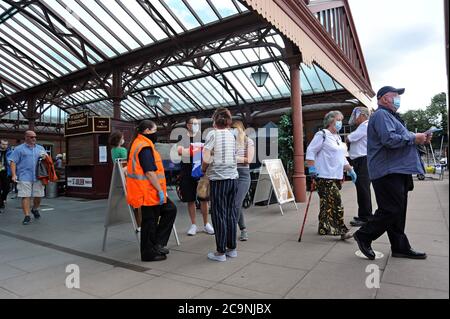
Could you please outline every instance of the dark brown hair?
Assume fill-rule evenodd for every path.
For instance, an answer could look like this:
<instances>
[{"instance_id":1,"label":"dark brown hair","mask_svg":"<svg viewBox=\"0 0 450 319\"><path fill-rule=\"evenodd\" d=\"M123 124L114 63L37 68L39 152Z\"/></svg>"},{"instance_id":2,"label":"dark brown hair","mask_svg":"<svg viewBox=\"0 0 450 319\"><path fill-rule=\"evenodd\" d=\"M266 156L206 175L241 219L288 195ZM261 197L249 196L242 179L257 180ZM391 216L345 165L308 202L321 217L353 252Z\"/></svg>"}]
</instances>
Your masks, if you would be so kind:
<instances>
[{"instance_id":1,"label":"dark brown hair","mask_svg":"<svg viewBox=\"0 0 450 319\"><path fill-rule=\"evenodd\" d=\"M123 137L123 133L120 131L114 131L110 136L109 140L109 144L114 147L118 147L120 142Z\"/></svg>"},{"instance_id":2,"label":"dark brown hair","mask_svg":"<svg viewBox=\"0 0 450 319\"><path fill-rule=\"evenodd\" d=\"M230 127L232 123L232 119L230 111L226 108L218 108L215 112L213 116L213 120L215 124L218 129L222 129Z\"/></svg>"},{"instance_id":3,"label":"dark brown hair","mask_svg":"<svg viewBox=\"0 0 450 319\"><path fill-rule=\"evenodd\" d=\"M197 117L195 116L192 116L188 117L185 123L186 128L187 128L187 124L188 125L190 121L195 120L197 120Z\"/></svg>"},{"instance_id":4,"label":"dark brown hair","mask_svg":"<svg viewBox=\"0 0 450 319\"><path fill-rule=\"evenodd\" d=\"M136 127L134 136L129 146L128 154L130 157L131 153L131 148L135 140L138 136L138 135L143 133L147 128L151 130L156 127L156 125L153 121L149 120L144 120L140 122L137 127Z\"/></svg>"}]
</instances>

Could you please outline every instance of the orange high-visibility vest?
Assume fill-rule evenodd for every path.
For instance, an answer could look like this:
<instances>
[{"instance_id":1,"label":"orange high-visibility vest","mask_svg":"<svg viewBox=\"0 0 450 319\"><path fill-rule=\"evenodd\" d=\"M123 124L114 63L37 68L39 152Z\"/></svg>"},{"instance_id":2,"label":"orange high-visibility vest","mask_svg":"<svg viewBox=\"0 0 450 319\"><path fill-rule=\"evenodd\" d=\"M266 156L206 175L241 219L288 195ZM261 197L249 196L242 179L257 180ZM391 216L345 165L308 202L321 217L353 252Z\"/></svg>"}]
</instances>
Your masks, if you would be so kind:
<instances>
[{"instance_id":1,"label":"orange high-visibility vest","mask_svg":"<svg viewBox=\"0 0 450 319\"><path fill-rule=\"evenodd\" d=\"M157 189L153 186L146 176L140 163L139 158L139 154L142 149L148 147L152 150L157 169L156 174L162 190L166 196L165 203L167 199L167 191L166 182L163 164L160 154L156 150L152 141L151 141L140 133L133 143L130 151L127 169L126 183L127 193L127 202L134 208L138 208L142 206L158 206L160 202Z\"/></svg>"}]
</instances>

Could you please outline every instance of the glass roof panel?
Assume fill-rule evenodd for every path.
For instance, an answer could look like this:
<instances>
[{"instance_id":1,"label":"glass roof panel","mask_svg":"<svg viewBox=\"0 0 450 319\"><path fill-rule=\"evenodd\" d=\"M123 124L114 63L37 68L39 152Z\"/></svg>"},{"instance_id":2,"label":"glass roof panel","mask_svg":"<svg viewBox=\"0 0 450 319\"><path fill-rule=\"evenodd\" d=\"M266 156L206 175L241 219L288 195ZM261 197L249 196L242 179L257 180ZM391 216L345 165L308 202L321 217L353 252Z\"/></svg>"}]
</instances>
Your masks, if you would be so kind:
<instances>
[{"instance_id":1,"label":"glass roof panel","mask_svg":"<svg viewBox=\"0 0 450 319\"><path fill-rule=\"evenodd\" d=\"M331 91L336 90L333 79L318 66L316 65L314 65L314 67L326 91Z\"/></svg>"},{"instance_id":2,"label":"glass roof panel","mask_svg":"<svg viewBox=\"0 0 450 319\"><path fill-rule=\"evenodd\" d=\"M0 51L0 60L6 63L12 67L14 67L14 70L23 70L23 72L25 72L27 76L31 77L40 83L46 81L46 77L44 77L41 73L36 71L35 69L28 67L28 65L23 63L22 62L21 60L9 55L8 55L2 51Z\"/></svg>"},{"instance_id":3,"label":"glass roof panel","mask_svg":"<svg viewBox=\"0 0 450 319\"><path fill-rule=\"evenodd\" d=\"M77 1L73 0L59 0L63 2L65 11L73 11L77 16L81 22L83 22L97 33L109 46L113 48L120 53L123 53L127 51L123 44L116 39L112 34L103 27L99 21L103 21L103 19L107 19L107 15L103 10L95 13L100 15L94 17L83 9L81 5ZM88 4L90 9L94 4L93 2Z\"/></svg>"},{"instance_id":4,"label":"glass roof panel","mask_svg":"<svg viewBox=\"0 0 450 319\"><path fill-rule=\"evenodd\" d=\"M139 25L119 4L117 1L105 0L95 0L100 3L104 6L113 14L115 19L119 20L132 34L135 37L142 42L143 46L152 43L153 41L149 35Z\"/></svg>"},{"instance_id":5,"label":"glass roof panel","mask_svg":"<svg viewBox=\"0 0 450 319\"><path fill-rule=\"evenodd\" d=\"M177 17L183 24L187 29L191 29L199 27L200 25L199 23L186 6L181 0L164 0L164 1L170 8L170 9ZM191 4L191 1L189 1L189 4Z\"/></svg>"},{"instance_id":6,"label":"glass roof panel","mask_svg":"<svg viewBox=\"0 0 450 319\"><path fill-rule=\"evenodd\" d=\"M324 92L324 89L321 83L317 74L314 69L315 68L310 67L305 64L302 64L302 68L307 78L313 89L314 93L320 93Z\"/></svg>"},{"instance_id":7,"label":"glass roof panel","mask_svg":"<svg viewBox=\"0 0 450 319\"><path fill-rule=\"evenodd\" d=\"M116 54L111 46L103 41L83 24L87 21L92 20L88 14L76 4L71 3L70 7L63 3L64 7L59 3L54 0L41 0L44 2L63 18L66 23L66 26L70 26L89 39L93 43L105 54L109 57L115 56ZM76 9L78 10L73 12L68 10L73 10ZM93 26L88 21L87 25ZM94 32L98 32L96 28ZM98 26L98 23L94 24Z\"/></svg>"},{"instance_id":8,"label":"glass roof panel","mask_svg":"<svg viewBox=\"0 0 450 319\"><path fill-rule=\"evenodd\" d=\"M14 28L18 29L21 33L30 38L42 39L42 44L44 40L50 46L54 49L54 54L66 58L62 62L73 71L74 70L73 63L79 68L86 66L80 61L70 52L58 42L54 40L54 37L50 37L47 33L45 33L39 28L23 16L21 15L15 15L13 19L9 20ZM71 63L65 63L66 61ZM17 18L17 22L15 21Z\"/></svg>"},{"instance_id":9,"label":"glass roof panel","mask_svg":"<svg viewBox=\"0 0 450 319\"><path fill-rule=\"evenodd\" d=\"M182 28L179 24L171 15L159 1L152 1L151 3L157 10L162 16L167 23L174 29L177 34L184 32ZM183 26L186 27L187 29L187 26Z\"/></svg>"},{"instance_id":10,"label":"glass roof panel","mask_svg":"<svg viewBox=\"0 0 450 319\"><path fill-rule=\"evenodd\" d=\"M313 94L314 92L309 82L306 77L306 76L302 68L300 73L301 77L301 88L302 92L304 95Z\"/></svg>"},{"instance_id":11,"label":"glass roof panel","mask_svg":"<svg viewBox=\"0 0 450 319\"><path fill-rule=\"evenodd\" d=\"M254 102L255 101L250 94L242 85L235 76L233 72L227 72L224 74L227 78L233 85L243 97L246 101L250 101Z\"/></svg>"},{"instance_id":12,"label":"glass roof panel","mask_svg":"<svg viewBox=\"0 0 450 319\"><path fill-rule=\"evenodd\" d=\"M46 61L62 74L67 74L71 70L55 57L43 50L36 50L37 45L28 38L26 38L8 28L4 27L0 29L0 34L4 34L10 43L14 43L14 47L15 46L22 51L26 52L28 56L32 56L36 55L40 56L42 59ZM45 48L47 46L42 46Z\"/></svg>"},{"instance_id":13,"label":"glass roof panel","mask_svg":"<svg viewBox=\"0 0 450 319\"><path fill-rule=\"evenodd\" d=\"M220 14L222 18L224 18L237 14L238 12L236 8L233 4L231 0L211 0L211 2Z\"/></svg>"},{"instance_id":14,"label":"glass roof panel","mask_svg":"<svg viewBox=\"0 0 450 319\"><path fill-rule=\"evenodd\" d=\"M151 35L157 40L159 40L167 38L167 35L159 26L139 4L138 1L120 0L115 0L118 4L120 6L128 11L128 13L133 15L139 23L142 28L145 28L146 33Z\"/></svg>"},{"instance_id":15,"label":"glass roof panel","mask_svg":"<svg viewBox=\"0 0 450 319\"><path fill-rule=\"evenodd\" d=\"M206 0L188 0L189 5L193 8L204 24L207 24L218 20L219 18L214 12L211 7L207 2Z\"/></svg>"}]
</instances>

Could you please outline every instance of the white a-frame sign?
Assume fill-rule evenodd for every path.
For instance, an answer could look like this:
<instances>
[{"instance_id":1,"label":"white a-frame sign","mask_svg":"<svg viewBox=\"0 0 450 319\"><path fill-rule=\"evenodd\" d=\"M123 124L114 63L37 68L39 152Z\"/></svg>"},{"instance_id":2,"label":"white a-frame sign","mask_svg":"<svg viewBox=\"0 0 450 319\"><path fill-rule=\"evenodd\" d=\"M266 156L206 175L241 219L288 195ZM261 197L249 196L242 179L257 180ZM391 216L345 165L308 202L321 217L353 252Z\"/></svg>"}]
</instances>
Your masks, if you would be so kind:
<instances>
[{"instance_id":1,"label":"white a-frame sign","mask_svg":"<svg viewBox=\"0 0 450 319\"><path fill-rule=\"evenodd\" d=\"M127 202L126 197L127 193L126 188L126 180L123 168L124 160L116 160L114 165L108 201L108 208L106 213L104 234L103 241L102 250L105 251L107 238L108 228L112 226L128 223L132 223L133 230L136 235L136 239L139 247L140 243L140 239L137 222L135 217L134 210ZM180 244L175 225L173 225L173 231L178 246Z\"/></svg>"},{"instance_id":2,"label":"white a-frame sign","mask_svg":"<svg viewBox=\"0 0 450 319\"><path fill-rule=\"evenodd\" d=\"M272 160L265 160L263 161L253 201L253 204L267 200L268 205L270 205L270 200L274 191L282 214L284 216L282 205L292 202L294 203L296 209L298 209L293 192L282 163L280 159L274 159Z\"/></svg>"}]
</instances>

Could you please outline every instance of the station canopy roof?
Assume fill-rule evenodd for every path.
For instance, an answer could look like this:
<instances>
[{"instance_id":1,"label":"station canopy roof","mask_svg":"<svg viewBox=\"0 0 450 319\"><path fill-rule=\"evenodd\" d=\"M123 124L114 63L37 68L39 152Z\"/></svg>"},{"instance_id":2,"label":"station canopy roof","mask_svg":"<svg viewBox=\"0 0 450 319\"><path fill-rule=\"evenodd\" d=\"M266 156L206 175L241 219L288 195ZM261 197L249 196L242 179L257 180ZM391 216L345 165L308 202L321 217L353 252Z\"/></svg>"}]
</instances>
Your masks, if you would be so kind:
<instances>
[{"instance_id":1,"label":"station canopy roof","mask_svg":"<svg viewBox=\"0 0 450 319\"><path fill-rule=\"evenodd\" d=\"M31 114L43 115L56 106L69 114L87 110L95 115L112 117L114 113L114 102L121 101L121 119L131 121L147 118L167 118L186 114L205 113L218 107L256 106L290 99L290 71L286 62L286 38L280 31L254 11L245 1L229 0L34 0L23 1L0 0L0 97L1 117L15 111L25 118ZM346 51L345 30L339 31L337 25L349 9L339 1L312 1L310 7L322 7L311 12L323 27L322 32L338 45L346 56L357 55L354 67L371 87L362 53ZM314 62L301 65L301 84L303 99L318 97L338 97L343 100L356 98L318 64ZM263 87L257 87L251 76L260 64L270 75ZM144 99L151 89L160 97L157 107L150 107ZM36 109L35 113L29 110L32 106Z\"/></svg>"}]
</instances>

